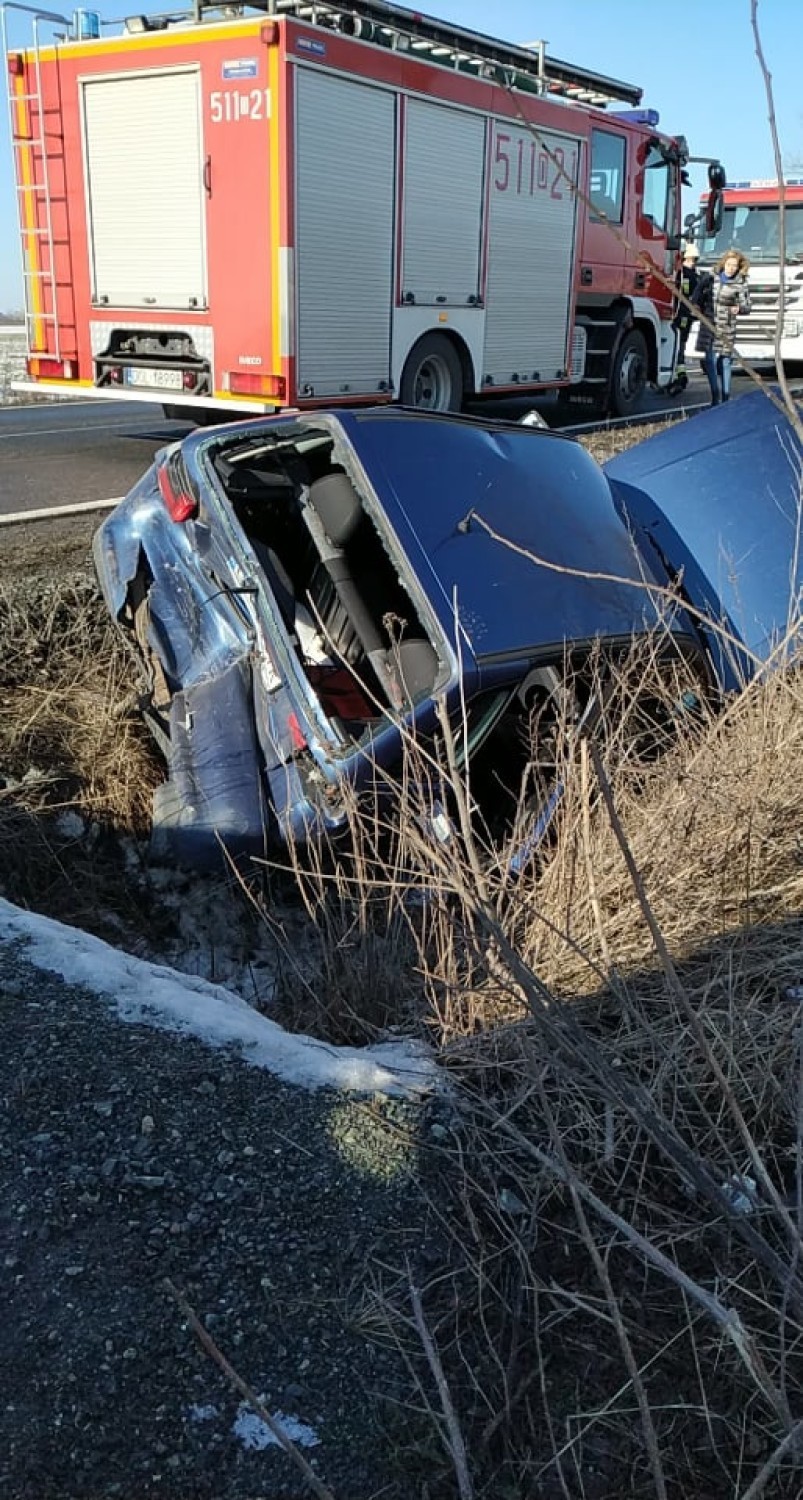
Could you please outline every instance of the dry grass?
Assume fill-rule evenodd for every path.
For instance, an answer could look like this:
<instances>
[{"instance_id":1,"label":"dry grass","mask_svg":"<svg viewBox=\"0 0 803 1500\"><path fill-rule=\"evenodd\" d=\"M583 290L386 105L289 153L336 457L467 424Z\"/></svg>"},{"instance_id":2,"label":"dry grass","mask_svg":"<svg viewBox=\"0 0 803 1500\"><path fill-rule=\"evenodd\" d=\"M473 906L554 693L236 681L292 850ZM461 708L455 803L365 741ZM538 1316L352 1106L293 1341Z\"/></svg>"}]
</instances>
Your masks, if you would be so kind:
<instances>
[{"instance_id":1,"label":"dry grass","mask_svg":"<svg viewBox=\"0 0 803 1500\"><path fill-rule=\"evenodd\" d=\"M681 746L658 770L648 791L623 781L618 787L618 810L648 901L666 941L676 958L685 960L712 940L750 928L768 932L799 915L803 898L803 868L798 833L803 824L803 683L792 671L749 689L723 718L712 721L701 741ZM637 900L622 900L627 876L617 838L595 799L589 824L581 806L561 843L561 857L547 868L531 901L532 919L524 954L550 987L563 994L596 987L600 966L625 976L656 963L654 943ZM768 980L781 983L785 974L770 974L765 955L760 965ZM539 914L552 919L554 927L538 920ZM569 951L566 938L573 937L577 946Z\"/></svg>"},{"instance_id":2,"label":"dry grass","mask_svg":"<svg viewBox=\"0 0 803 1500\"><path fill-rule=\"evenodd\" d=\"M93 578L84 568L71 568L60 581L53 557L44 558L42 530L35 560L27 543L17 540L0 597L0 633L4 642L0 705L0 840L4 893L13 900L96 929L98 911L127 902L117 839L120 834L141 834L149 827L151 791L161 776L149 739L135 711L136 668L106 613ZM79 546L70 530L64 545L69 558ZM38 573L25 566L26 559L39 565Z\"/></svg>"},{"instance_id":3,"label":"dry grass","mask_svg":"<svg viewBox=\"0 0 803 1500\"><path fill-rule=\"evenodd\" d=\"M413 1363L442 1444L440 1479L430 1451L420 1457L431 1495L718 1496L800 1496L803 1481L798 1410L803 1368L803 1115L803 946L801 829L803 758L800 673L792 669L746 691L723 717L688 721L667 758L636 764L613 718L593 743L579 741L568 754L560 836L517 883L467 835L459 850L409 833L431 897L419 929L420 957L444 1059L458 1085L431 1169L432 1218L447 1246L427 1286L386 1280L373 1310Z\"/></svg>"},{"instance_id":4,"label":"dry grass","mask_svg":"<svg viewBox=\"0 0 803 1500\"><path fill-rule=\"evenodd\" d=\"M381 1277L369 1320L398 1342L415 1371L440 1449L406 1457L412 1492L437 1496L751 1496L800 1496L803 1479L798 1403L803 1371L803 914L803 725L800 668L794 662L715 712L653 650L623 662L593 736L566 734L559 776L565 789L553 839L535 850L521 877L511 878L508 849L493 847L470 815L470 775L455 779L446 738L438 774L452 785L453 836L446 845L432 834L425 793L434 771L422 746L409 745L410 776L393 811L385 788L384 823L354 819L352 858L298 871L308 904L338 947L348 933L346 973L376 955L376 932L403 934L392 997L413 942L432 1034L456 1087L428 1160L434 1236L443 1246L428 1284L412 1287L401 1273ZM644 700L654 707L662 755L645 733ZM391 943L374 973L374 990L393 973ZM354 1003L366 988L360 979L344 998Z\"/></svg>"},{"instance_id":5,"label":"dry grass","mask_svg":"<svg viewBox=\"0 0 803 1500\"><path fill-rule=\"evenodd\" d=\"M0 629L4 643L2 757L6 778L27 777L29 810L68 806L89 819L101 818L110 828L142 829L147 823L154 768L147 740L133 712L132 684L136 684L134 661L105 612L93 578L78 574L60 584L38 585L34 591L4 590L0 595Z\"/></svg>"},{"instance_id":6,"label":"dry grass","mask_svg":"<svg viewBox=\"0 0 803 1500\"><path fill-rule=\"evenodd\" d=\"M633 445L666 430L675 423L672 419L662 419L652 423L647 422L631 428L617 426L602 428L593 433L579 435L578 440L601 465ZM675 420L688 420L682 417Z\"/></svg>"}]
</instances>

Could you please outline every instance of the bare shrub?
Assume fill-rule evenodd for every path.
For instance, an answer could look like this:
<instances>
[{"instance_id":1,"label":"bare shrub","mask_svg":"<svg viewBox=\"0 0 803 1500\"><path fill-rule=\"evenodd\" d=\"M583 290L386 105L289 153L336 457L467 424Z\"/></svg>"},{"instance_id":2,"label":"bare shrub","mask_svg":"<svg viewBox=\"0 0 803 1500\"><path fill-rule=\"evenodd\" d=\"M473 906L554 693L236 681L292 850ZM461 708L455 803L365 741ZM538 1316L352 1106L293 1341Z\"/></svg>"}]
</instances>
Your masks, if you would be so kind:
<instances>
[{"instance_id":1,"label":"bare shrub","mask_svg":"<svg viewBox=\"0 0 803 1500\"><path fill-rule=\"evenodd\" d=\"M515 884L504 862L431 855L430 880L441 877L425 963L446 1043L444 1061L459 1084L433 1169L432 1209L451 1246L427 1287L385 1292L385 1316L404 1348L425 1319L418 1374L461 1493L569 1495L744 1493L800 1494L802 1455L796 1396L802 1378L803 1288L800 1259L803 1216L801 817L803 750L799 669L793 667L755 683L717 720L700 705L663 758L635 757L619 712L597 725L595 740L567 741L560 836ZM469 1491L462 1457L438 1404L443 1379L468 1457ZM621 682L643 668L628 661ZM433 1386L433 1347L441 1374Z\"/></svg>"},{"instance_id":2,"label":"bare shrub","mask_svg":"<svg viewBox=\"0 0 803 1500\"><path fill-rule=\"evenodd\" d=\"M803 1282L799 1257L803 1224L801 822L803 747L799 666L794 662L746 688L722 713L659 633L637 649L565 672L559 715L534 721L528 773L506 833L488 829L474 804L470 761L461 763L459 727L432 744L409 743L404 786L381 785L369 816L355 808L348 846L297 869L310 915L321 925L321 988L351 1012L352 1034L390 1020L389 1011L359 1009L380 987L406 1016L415 964L430 1031L456 1088L439 1124L429 1163L432 1218L446 1249L423 1287L388 1271L365 1314L410 1360L442 1454L409 1455L409 1474L463 1495L731 1495L770 1478L774 1496L798 1495L802 1477L795 1394L803 1377ZM539 809L550 801L552 818L544 838L527 841ZM331 943L346 959L333 969ZM388 940L378 966L376 936Z\"/></svg>"}]
</instances>

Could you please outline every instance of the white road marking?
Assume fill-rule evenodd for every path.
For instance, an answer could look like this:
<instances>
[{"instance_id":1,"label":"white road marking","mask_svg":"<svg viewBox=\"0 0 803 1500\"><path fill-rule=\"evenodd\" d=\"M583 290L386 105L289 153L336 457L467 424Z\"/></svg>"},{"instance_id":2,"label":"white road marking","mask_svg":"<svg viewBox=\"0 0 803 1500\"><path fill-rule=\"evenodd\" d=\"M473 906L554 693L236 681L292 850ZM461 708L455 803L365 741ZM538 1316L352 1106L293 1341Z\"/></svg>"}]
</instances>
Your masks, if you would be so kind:
<instances>
[{"instance_id":1,"label":"white road marking","mask_svg":"<svg viewBox=\"0 0 803 1500\"><path fill-rule=\"evenodd\" d=\"M125 497L117 497L107 499L84 502L78 502L71 505L56 506L0 515L0 525L28 522L75 515L105 509L112 509Z\"/></svg>"},{"instance_id":2,"label":"white road marking","mask_svg":"<svg viewBox=\"0 0 803 1500\"><path fill-rule=\"evenodd\" d=\"M0 441L7 437L18 438L22 437L37 438L43 435L65 435L75 432L91 433L112 432L118 428L128 426L148 426L147 419L140 417L121 418L111 423L99 421L91 424L78 424L47 429L36 427L6 431L0 422ZM164 418L158 418L159 425L164 425Z\"/></svg>"}]
</instances>

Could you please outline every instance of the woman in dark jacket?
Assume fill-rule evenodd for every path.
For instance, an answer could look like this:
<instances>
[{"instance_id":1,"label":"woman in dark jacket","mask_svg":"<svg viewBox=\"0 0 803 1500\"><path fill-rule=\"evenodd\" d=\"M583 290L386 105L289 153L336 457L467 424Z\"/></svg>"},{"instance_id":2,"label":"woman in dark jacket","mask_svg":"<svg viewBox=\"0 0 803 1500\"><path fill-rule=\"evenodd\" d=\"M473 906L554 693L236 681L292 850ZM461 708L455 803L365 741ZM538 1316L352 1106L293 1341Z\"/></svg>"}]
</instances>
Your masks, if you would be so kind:
<instances>
[{"instance_id":1,"label":"woman in dark jacket","mask_svg":"<svg viewBox=\"0 0 803 1500\"><path fill-rule=\"evenodd\" d=\"M747 283L748 259L738 250L729 248L716 264L713 273L702 273L692 300L712 327L701 321L697 339L697 350L702 356L702 367L708 379L713 406L729 399L737 316L750 311L750 297Z\"/></svg>"}]
</instances>

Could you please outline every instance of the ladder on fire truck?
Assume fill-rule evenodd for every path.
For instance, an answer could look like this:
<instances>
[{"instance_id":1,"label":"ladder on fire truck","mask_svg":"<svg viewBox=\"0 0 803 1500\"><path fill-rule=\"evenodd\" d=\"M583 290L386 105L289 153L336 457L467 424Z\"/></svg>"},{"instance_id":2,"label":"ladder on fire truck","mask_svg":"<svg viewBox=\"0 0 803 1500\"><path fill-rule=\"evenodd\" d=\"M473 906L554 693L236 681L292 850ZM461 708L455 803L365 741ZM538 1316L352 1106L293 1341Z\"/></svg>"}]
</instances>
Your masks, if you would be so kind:
<instances>
[{"instance_id":1,"label":"ladder on fire truck","mask_svg":"<svg viewBox=\"0 0 803 1500\"><path fill-rule=\"evenodd\" d=\"M16 3L0 4L0 45L7 68L6 84L10 137L15 155L17 221L23 257L23 283L27 342L29 353L46 353L60 360L59 327L56 312L56 280L49 166L45 140L45 124L41 80L41 59L40 22L71 28L70 23L63 15ZM35 60L33 86L19 92L11 83L15 75L14 54L10 54L6 13L13 10L33 17L33 51ZM53 342L45 338L45 324L53 325Z\"/></svg>"},{"instance_id":2,"label":"ladder on fire truck","mask_svg":"<svg viewBox=\"0 0 803 1500\"><path fill-rule=\"evenodd\" d=\"M603 109L614 103L639 106L644 92L640 87L577 67L546 55L544 43L518 44L507 43L384 0L349 0L343 5L334 0L245 0L245 6L237 5L236 10L259 10L273 17L287 16L399 51L405 50L435 63L528 92ZM220 8L221 0L195 0L195 19L200 21L207 11Z\"/></svg>"}]
</instances>

